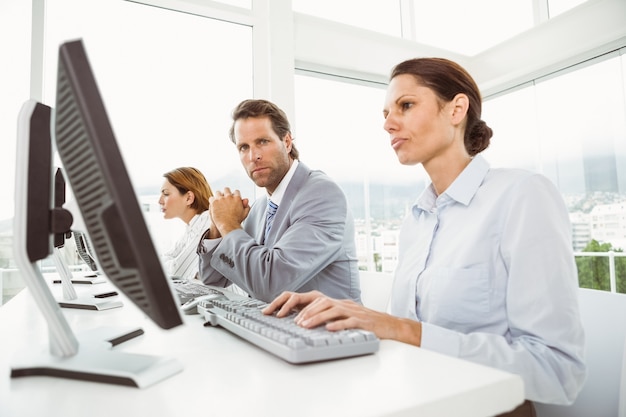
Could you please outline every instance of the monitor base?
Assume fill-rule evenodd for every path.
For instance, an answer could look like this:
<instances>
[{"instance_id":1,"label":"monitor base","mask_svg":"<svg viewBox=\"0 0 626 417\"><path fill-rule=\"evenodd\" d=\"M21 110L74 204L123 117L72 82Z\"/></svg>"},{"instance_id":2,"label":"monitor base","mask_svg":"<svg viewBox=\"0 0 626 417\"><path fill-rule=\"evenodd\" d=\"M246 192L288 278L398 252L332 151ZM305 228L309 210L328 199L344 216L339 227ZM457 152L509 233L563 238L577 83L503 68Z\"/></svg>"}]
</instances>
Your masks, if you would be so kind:
<instances>
[{"instance_id":1,"label":"monitor base","mask_svg":"<svg viewBox=\"0 0 626 417\"><path fill-rule=\"evenodd\" d=\"M99 299L92 297L79 297L73 300L62 300L58 301L59 306L63 308L69 308L99 311L122 307L123 303L120 301L114 301L103 299Z\"/></svg>"},{"instance_id":2,"label":"monitor base","mask_svg":"<svg viewBox=\"0 0 626 417\"><path fill-rule=\"evenodd\" d=\"M12 366L11 371L11 378L30 376L46 376L72 379L144 388L157 383L183 370L182 364L176 359L113 351L104 348L86 347L81 346L80 351L74 356L67 358L54 357L48 353L36 355L25 363Z\"/></svg>"},{"instance_id":3,"label":"monitor base","mask_svg":"<svg viewBox=\"0 0 626 417\"><path fill-rule=\"evenodd\" d=\"M183 370L182 364L177 359L115 351L111 350L112 347L143 334L143 330L139 328L122 329L113 327L102 327L85 332L78 337L80 346L79 351L75 355L68 357L53 356L50 352L26 350L11 366L11 378L30 376L47 376L144 388L157 383Z\"/></svg>"}]
</instances>

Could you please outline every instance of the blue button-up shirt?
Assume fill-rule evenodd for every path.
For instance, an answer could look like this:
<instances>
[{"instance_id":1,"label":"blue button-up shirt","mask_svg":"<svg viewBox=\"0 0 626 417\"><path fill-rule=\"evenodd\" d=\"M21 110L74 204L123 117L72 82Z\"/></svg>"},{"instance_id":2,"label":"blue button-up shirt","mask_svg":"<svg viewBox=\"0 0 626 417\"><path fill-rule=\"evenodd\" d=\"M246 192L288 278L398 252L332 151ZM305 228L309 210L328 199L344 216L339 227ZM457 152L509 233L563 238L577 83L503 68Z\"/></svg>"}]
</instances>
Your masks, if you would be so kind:
<instances>
[{"instance_id":1,"label":"blue button-up shirt","mask_svg":"<svg viewBox=\"0 0 626 417\"><path fill-rule=\"evenodd\" d=\"M395 315L422 321L422 348L433 350L518 374L524 379L526 398L534 401L563 404L572 402L581 388L585 374L583 359L584 337L578 306L578 280L571 242L571 228L566 208L558 191L548 179L536 173L512 169L491 169L482 156L476 156L445 192L437 196L431 184L421 195L405 220L399 238L399 258L389 311Z\"/></svg>"}]
</instances>

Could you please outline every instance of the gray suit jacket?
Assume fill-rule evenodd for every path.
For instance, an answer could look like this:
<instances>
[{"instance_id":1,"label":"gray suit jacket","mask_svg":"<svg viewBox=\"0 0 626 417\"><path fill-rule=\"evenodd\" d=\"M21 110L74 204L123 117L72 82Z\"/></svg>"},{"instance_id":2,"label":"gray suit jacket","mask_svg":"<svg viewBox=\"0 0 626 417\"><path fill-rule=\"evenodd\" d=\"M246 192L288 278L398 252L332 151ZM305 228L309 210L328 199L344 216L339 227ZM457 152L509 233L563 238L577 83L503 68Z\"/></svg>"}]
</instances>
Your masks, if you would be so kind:
<instances>
[{"instance_id":1,"label":"gray suit jacket","mask_svg":"<svg viewBox=\"0 0 626 417\"><path fill-rule=\"evenodd\" d=\"M344 194L340 187L321 171L314 171L299 163L275 215L271 231L263 244L267 198L263 196L256 200L243 224L243 229L236 230L223 237L214 249L209 250L211 239L201 243L199 252L200 264L200 278L206 284L225 287L233 283L249 293L252 297L268 302L284 291L306 292L312 290L318 290L331 297L360 301L360 284L356 253L354 223Z\"/></svg>"}]
</instances>

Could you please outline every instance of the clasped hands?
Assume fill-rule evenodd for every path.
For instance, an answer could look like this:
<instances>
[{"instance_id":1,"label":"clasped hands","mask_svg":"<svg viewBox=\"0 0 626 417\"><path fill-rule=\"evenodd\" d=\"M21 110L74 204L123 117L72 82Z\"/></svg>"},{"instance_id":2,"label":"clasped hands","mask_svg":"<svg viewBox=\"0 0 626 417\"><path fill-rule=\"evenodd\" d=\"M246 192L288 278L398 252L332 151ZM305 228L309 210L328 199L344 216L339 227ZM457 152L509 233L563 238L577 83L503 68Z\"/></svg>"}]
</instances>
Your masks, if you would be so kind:
<instances>
[{"instance_id":1,"label":"clasped hands","mask_svg":"<svg viewBox=\"0 0 626 417\"><path fill-rule=\"evenodd\" d=\"M235 190L231 192L230 188L226 187L223 191L217 191L213 196L209 198L210 207L209 207L212 224L209 237L214 238L224 236L234 230L241 228L241 224L248 215L250 211L249 198L242 198L239 190Z\"/></svg>"}]
</instances>

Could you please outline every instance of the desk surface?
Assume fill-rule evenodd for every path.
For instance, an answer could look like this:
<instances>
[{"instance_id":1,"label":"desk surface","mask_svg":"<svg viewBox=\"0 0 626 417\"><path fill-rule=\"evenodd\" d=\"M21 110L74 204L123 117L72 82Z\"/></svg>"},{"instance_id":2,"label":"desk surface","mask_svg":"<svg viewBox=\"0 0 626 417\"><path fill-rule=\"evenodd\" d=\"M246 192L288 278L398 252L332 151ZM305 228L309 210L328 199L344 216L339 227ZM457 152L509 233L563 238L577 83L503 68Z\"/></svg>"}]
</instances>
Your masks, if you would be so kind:
<instances>
[{"instance_id":1,"label":"desk surface","mask_svg":"<svg viewBox=\"0 0 626 417\"><path fill-rule=\"evenodd\" d=\"M104 311L62 309L76 335L99 326L136 326L144 329L146 334L113 348L124 351L175 357L183 363L184 371L145 389L40 376L10 378L12 356L26 348L48 349L47 325L26 288L0 310L0 417L29 416L175 416L180 417L200 415L313 416L491 416L510 410L523 401L523 383L518 376L393 341L382 341L379 351L373 355L305 365L290 365L221 328L204 327L199 315L185 316L185 325L166 331L157 327L127 300L123 307ZM106 284L94 284L87 287L99 287Z\"/></svg>"}]
</instances>

